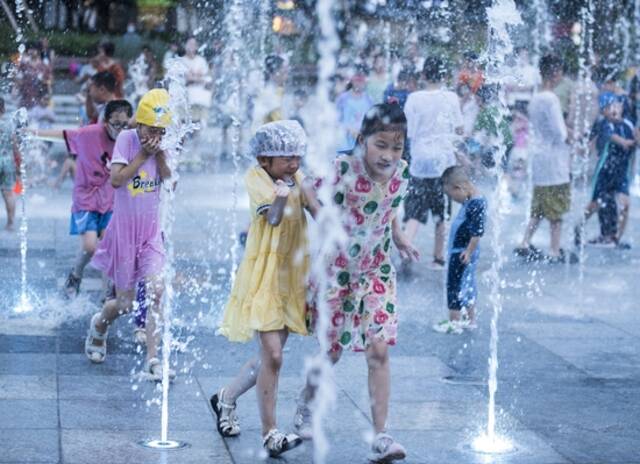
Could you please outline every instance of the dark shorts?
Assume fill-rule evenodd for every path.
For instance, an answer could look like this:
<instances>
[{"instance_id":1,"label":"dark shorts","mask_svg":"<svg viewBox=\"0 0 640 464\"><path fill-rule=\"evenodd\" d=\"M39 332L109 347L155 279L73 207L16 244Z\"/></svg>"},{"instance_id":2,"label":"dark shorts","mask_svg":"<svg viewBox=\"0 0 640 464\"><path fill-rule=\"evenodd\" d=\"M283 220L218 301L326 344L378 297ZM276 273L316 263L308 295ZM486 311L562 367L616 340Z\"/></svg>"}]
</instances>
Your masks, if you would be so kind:
<instances>
[{"instance_id":1,"label":"dark shorts","mask_svg":"<svg viewBox=\"0 0 640 464\"><path fill-rule=\"evenodd\" d=\"M466 265L461 262L460 257L460 252L452 253L449 258L447 280L447 301L448 309L457 311L474 307L477 296L477 288L475 279L476 265L478 258L477 254L473 256L470 263Z\"/></svg>"},{"instance_id":2,"label":"dark shorts","mask_svg":"<svg viewBox=\"0 0 640 464\"><path fill-rule=\"evenodd\" d=\"M604 172L600 172L597 176L594 183L592 195L592 201L596 201L601 202L612 195L614 196L619 193L629 195L629 182L626 174L611 174Z\"/></svg>"},{"instance_id":3,"label":"dark shorts","mask_svg":"<svg viewBox=\"0 0 640 464\"><path fill-rule=\"evenodd\" d=\"M408 190L404 205L405 210L404 221L414 219L423 224L427 223L430 210L432 217L438 222L445 220L445 197L441 178L421 178L411 177L409 183Z\"/></svg>"},{"instance_id":4,"label":"dark shorts","mask_svg":"<svg viewBox=\"0 0 640 464\"><path fill-rule=\"evenodd\" d=\"M71 214L70 227L70 235L81 235L89 231L94 231L99 234L106 229L112 215L111 211L102 214L94 211L79 211Z\"/></svg>"}]
</instances>

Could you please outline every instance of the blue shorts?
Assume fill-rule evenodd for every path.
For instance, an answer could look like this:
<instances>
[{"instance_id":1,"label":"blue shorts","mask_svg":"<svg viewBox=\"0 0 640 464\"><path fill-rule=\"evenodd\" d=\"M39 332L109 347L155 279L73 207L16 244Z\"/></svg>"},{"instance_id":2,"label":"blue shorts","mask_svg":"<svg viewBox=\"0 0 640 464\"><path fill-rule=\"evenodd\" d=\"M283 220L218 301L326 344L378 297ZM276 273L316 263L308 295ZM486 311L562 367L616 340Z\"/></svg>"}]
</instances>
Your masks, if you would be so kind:
<instances>
[{"instance_id":1,"label":"blue shorts","mask_svg":"<svg viewBox=\"0 0 640 464\"><path fill-rule=\"evenodd\" d=\"M597 175L594 183L592 195L592 201L605 200L607 196L614 195L620 193L627 195L629 195L629 183L628 176L622 174L614 175L602 172Z\"/></svg>"},{"instance_id":2,"label":"blue shorts","mask_svg":"<svg viewBox=\"0 0 640 464\"><path fill-rule=\"evenodd\" d=\"M447 282L447 304L449 310L459 310L475 306L477 294L477 288L475 279L476 267L478 256L477 252L472 256L471 261L468 265L463 264L460 259L461 252L450 254L448 269Z\"/></svg>"},{"instance_id":3,"label":"blue shorts","mask_svg":"<svg viewBox=\"0 0 640 464\"><path fill-rule=\"evenodd\" d=\"M70 225L70 235L81 235L89 231L94 231L99 233L105 230L112 216L112 212L110 211L103 214L93 211L79 211L71 214Z\"/></svg>"}]
</instances>

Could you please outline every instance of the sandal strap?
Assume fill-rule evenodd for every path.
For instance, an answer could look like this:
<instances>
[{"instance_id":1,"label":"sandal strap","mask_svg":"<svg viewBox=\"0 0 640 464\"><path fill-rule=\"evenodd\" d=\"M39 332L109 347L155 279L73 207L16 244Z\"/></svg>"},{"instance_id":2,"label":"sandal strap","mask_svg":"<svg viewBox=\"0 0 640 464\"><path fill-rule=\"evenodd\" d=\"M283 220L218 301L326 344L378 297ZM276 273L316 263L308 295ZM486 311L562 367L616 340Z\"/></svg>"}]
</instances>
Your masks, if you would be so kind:
<instances>
[{"instance_id":1,"label":"sandal strap","mask_svg":"<svg viewBox=\"0 0 640 464\"><path fill-rule=\"evenodd\" d=\"M222 408L226 409L235 410L237 406L235 402L232 404L227 403L222 400L224 392L224 388L223 390L222 388L218 394L218 405Z\"/></svg>"},{"instance_id":2,"label":"sandal strap","mask_svg":"<svg viewBox=\"0 0 640 464\"><path fill-rule=\"evenodd\" d=\"M93 339L101 341L105 341L108 337L108 329L102 334L101 334L96 330L94 320L99 314L97 314L92 317L91 321L88 335Z\"/></svg>"}]
</instances>

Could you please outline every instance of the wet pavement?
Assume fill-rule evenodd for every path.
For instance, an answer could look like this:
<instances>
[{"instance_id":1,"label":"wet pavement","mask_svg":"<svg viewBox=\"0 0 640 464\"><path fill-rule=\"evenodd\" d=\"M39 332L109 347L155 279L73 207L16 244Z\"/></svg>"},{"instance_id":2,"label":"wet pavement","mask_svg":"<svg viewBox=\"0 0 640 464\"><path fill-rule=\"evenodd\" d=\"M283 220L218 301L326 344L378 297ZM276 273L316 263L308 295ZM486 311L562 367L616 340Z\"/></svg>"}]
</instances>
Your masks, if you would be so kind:
<instances>
[{"instance_id":1,"label":"wet pavement","mask_svg":"<svg viewBox=\"0 0 640 464\"><path fill-rule=\"evenodd\" d=\"M143 449L136 442L160 436L160 390L138 378L143 358L133 341L132 324L124 317L110 331L109 354L104 365L91 365L83 354L84 333L101 297L99 275L90 269L85 275L80 298L70 303L59 297L59 290L70 268L77 244L68 234L70 187L67 183L60 192L37 188L28 196L29 226L28 281L35 310L27 314L14 314L20 279L18 233L0 232L0 415L4 446L0 463L253 463L262 459L255 391L238 400L242 436L223 441L217 433L207 398L224 384L256 349L255 344L235 345L215 335L215 323L228 292L232 233L248 224L246 199L239 188L237 217L233 213L233 181L230 175L182 174L178 192L174 233L177 274L174 331L180 352L173 357L179 377L170 390L169 438L188 441L190 448L166 453ZM478 278L480 284L479 329L459 335L440 335L429 329L433 323L445 317L442 272L427 270L432 225L421 231L419 244L426 259L399 283L400 340L391 351L392 385L389 432L408 449L407 463L480 463L583 464L640 462L636 446L640 441L640 319L636 318L638 291L635 275L640 261L639 243L629 251L587 248L582 285L579 265L520 264L510 253L524 227L526 205L518 202L506 213L501 238L507 260L501 274L503 312L499 321L498 431L515 441L516 451L503 455L475 454L468 446L487 424L487 367L491 313L486 272L495 258L487 236L484 240ZM335 367L336 400L325 421L330 447L327 463L366 462L371 430L364 356L350 353ZM297 394L303 383L304 359L316 352L317 344L312 338L291 337L286 352L279 393L278 416L281 428L290 428ZM312 463L311 442L285 455L280 462ZM628 239L636 238L640 216L633 206ZM548 241L548 229L543 225L535 241L543 248ZM565 243L570 243L569 227L565 227ZM595 235L595 220L588 228Z\"/></svg>"}]
</instances>

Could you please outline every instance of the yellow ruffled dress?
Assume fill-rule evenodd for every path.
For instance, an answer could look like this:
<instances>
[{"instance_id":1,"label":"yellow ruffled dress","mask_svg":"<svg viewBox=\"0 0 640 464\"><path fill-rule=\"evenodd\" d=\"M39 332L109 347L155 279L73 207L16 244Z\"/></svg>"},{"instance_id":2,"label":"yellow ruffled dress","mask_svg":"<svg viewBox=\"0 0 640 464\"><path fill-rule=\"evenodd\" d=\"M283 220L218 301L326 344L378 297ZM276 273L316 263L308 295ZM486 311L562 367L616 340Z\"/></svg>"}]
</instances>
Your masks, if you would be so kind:
<instances>
[{"instance_id":1,"label":"yellow ruffled dress","mask_svg":"<svg viewBox=\"0 0 640 464\"><path fill-rule=\"evenodd\" d=\"M275 227L269 225L264 212L275 199L274 182L265 170L257 166L248 171L244 181L249 195L252 221L249 229L244 257L237 273L235 283L224 313L223 321L218 332L232 341L245 342L253 338L255 331L273 331L286 328L291 332L307 335L305 316L306 289L309 260L303 197L300 187L303 177L299 172L295 175L281 223Z\"/></svg>"}]
</instances>

